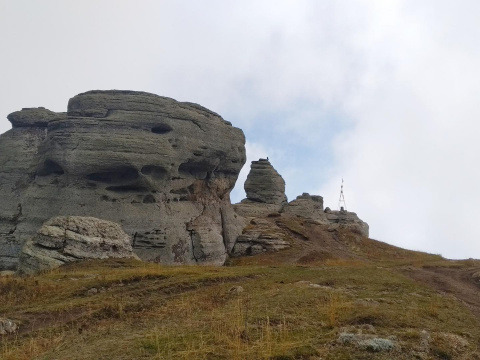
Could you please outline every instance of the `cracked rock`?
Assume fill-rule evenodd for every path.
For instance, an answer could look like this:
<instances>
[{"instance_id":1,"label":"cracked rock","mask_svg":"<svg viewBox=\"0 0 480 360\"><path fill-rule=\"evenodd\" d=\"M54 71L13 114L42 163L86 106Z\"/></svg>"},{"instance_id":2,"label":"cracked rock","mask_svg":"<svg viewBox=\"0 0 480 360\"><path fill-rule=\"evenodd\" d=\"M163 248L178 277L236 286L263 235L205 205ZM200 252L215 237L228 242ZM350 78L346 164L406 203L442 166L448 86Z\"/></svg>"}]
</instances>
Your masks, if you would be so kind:
<instances>
[{"instance_id":1,"label":"cracked rock","mask_svg":"<svg viewBox=\"0 0 480 360\"><path fill-rule=\"evenodd\" d=\"M18 269L19 273L32 274L44 270L55 268L67 263L83 260L94 259L119 258L138 258L132 251L131 238L122 230L121 226L115 223L91 217L57 217L48 221L42 226L34 237L28 241L22 250Z\"/></svg>"}]
</instances>

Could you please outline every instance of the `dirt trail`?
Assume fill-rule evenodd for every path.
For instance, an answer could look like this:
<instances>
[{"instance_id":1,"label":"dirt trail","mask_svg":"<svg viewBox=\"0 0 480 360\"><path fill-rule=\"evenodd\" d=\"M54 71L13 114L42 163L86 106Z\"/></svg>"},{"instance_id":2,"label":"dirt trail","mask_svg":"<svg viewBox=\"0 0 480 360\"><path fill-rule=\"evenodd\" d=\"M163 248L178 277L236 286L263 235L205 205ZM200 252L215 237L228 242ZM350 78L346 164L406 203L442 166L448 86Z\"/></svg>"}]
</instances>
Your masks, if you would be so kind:
<instances>
[{"instance_id":1,"label":"dirt trail","mask_svg":"<svg viewBox=\"0 0 480 360\"><path fill-rule=\"evenodd\" d=\"M402 273L436 290L441 293L447 294L455 297L468 307L476 317L480 320L480 278L476 278L472 275L480 271L480 266L464 268L444 267L427 267L423 268L407 267L402 269Z\"/></svg>"}]
</instances>

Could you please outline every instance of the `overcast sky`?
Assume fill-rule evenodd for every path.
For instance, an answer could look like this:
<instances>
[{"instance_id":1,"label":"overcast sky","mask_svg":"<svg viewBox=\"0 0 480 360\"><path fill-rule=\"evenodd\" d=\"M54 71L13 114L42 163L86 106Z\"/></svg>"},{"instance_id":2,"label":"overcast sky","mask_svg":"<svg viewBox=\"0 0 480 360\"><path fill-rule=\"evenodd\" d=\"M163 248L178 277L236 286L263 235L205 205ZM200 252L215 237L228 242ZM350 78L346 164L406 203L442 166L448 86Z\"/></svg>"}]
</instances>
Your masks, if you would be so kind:
<instances>
[{"instance_id":1,"label":"overcast sky","mask_svg":"<svg viewBox=\"0 0 480 360\"><path fill-rule=\"evenodd\" d=\"M480 2L476 0L349 1L345 0L270 0L184 0L111 0L43 1L0 0L0 134L10 129L7 114L22 108L43 106L55 111L65 111L69 97L91 89L128 89L145 91L200 104L217 112L246 133L248 161L232 194L234 202L244 198L243 184L251 161L267 156L285 179L289 201L303 192L324 196L326 206L337 208L341 178L345 178L345 196L348 210L357 212L370 226L370 237L399 246L440 254L449 258L480 258L480 122Z\"/></svg>"}]
</instances>

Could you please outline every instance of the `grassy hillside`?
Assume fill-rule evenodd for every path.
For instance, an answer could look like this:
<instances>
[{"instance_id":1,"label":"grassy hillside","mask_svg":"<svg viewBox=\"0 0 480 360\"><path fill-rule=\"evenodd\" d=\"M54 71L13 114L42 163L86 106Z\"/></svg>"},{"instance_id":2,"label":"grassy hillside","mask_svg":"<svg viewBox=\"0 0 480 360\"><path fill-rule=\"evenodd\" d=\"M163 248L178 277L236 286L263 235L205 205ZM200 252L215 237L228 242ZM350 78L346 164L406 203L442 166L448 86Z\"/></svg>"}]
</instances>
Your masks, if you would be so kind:
<instances>
[{"instance_id":1,"label":"grassy hillside","mask_svg":"<svg viewBox=\"0 0 480 360\"><path fill-rule=\"evenodd\" d=\"M480 263L474 260L448 261L439 256L405 250L363 237L357 233L342 229L331 230L314 222L294 217L277 216L268 219L273 229L284 229L292 247L286 250L249 257L231 259L226 267L171 267L131 260L114 260L77 263L35 276L28 277L0 276L0 315L20 324L19 333L1 337L0 358L5 360L38 359L284 359L480 359L480 353L477 349L480 342L480 298L479 293ZM261 231L271 231L264 225Z\"/></svg>"},{"instance_id":2,"label":"grassy hillside","mask_svg":"<svg viewBox=\"0 0 480 360\"><path fill-rule=\"evenodd\" d=\"M0 357L5 360L22 359L422 359L480 359L477 349L480 338L480 328L475 311L451 294L443 294L403 272L435 268L469 270L476 264L465 262L452 263L433 256L417 253L410 265L402 258L397 264L389 258L375 262L355 259L329 259L309 265L288 264L254 265L233 264L222 268L202 267L169 267L129 260L84 262L33 277L21 278L8 276L0 278L0 314L21 323L18 334L1 337Z\"/></svg>"}]
</instances>

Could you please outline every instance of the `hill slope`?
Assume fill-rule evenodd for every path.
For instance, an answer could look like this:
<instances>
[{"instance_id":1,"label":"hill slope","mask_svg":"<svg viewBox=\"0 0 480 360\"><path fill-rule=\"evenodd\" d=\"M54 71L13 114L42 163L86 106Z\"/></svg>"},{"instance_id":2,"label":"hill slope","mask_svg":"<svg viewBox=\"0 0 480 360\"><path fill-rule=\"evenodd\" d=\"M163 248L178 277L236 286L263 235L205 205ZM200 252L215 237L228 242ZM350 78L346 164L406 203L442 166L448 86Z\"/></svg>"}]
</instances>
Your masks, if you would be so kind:
<instances>
[{"instance_id":1,"label":"hill slope","mask_svg":"<svg viewBox=\"0 0 480 360\"><path fill-rule=\"evenodd\" d=\"M324 226L295 217L282 216L267 219L288 233L292 247L282 251L232 259L227 267L164 266L132 260L98 261L73 264L38 276L22 278L6 276L0 278L0 314L19 323L19 333L1 337L1 359L366 359L479 359L480 319L477 278L480 266L478 261L448 261L439 256L404 250L370 239L344 229L329 230Z\"/></svg>"}]
</instances>

